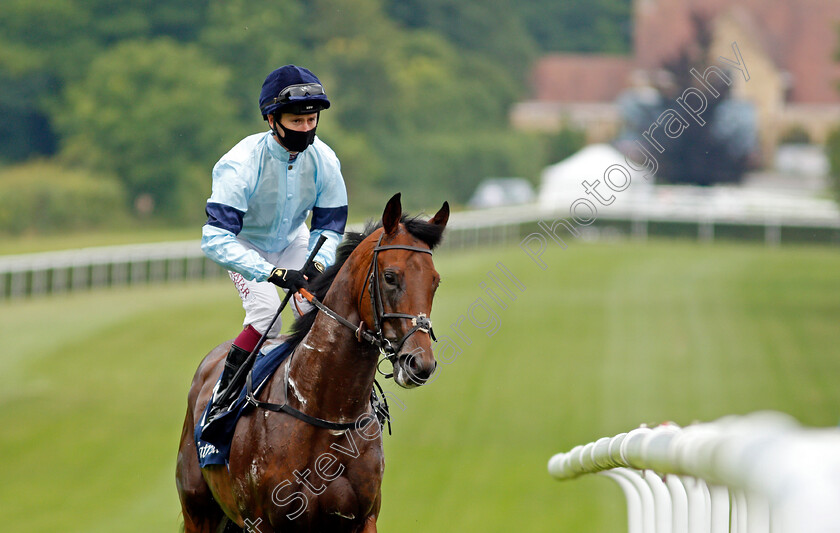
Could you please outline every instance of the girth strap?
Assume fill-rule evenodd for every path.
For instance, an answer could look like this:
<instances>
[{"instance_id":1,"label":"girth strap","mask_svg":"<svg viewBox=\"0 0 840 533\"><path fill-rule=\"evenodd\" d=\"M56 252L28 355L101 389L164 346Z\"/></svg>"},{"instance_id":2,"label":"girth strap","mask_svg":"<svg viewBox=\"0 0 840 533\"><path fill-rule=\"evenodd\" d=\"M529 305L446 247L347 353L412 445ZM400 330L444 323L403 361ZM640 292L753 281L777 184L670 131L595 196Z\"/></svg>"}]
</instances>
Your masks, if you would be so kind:
<instances>
[{"instance_id":1,"label":"girth strap","mask_svg":"<svg viewBox=\"0 0 840 533\"><path fill-rule=\"evenodd\" d=\"M326 429L337 430L361 429L366 427L370 422L374 415L365 417L363 422L359 421L347 423L343 423L333 422L309 415L288 405L287 401L288 397L284 398L283 404L276 404L268 402L263 402L257 399L253 393L252 378L252 373L248 372L247 381L246 398L247 402L256 407L276 412L283 412L313 426ZM291 363L291 358L287 361L284 376L284 390L286 395L288 395L289 374Z\"/></svg>"},{"instance_id":2,"label":"girth strap","mask_svg":"<svg viewBox=\"0 0 840 533\"><path fill-rule=\"evenodd\" d=\"M319 418L308 415L286 404L276 404L264 402L252 397L248 397L248 402L257 407L276 412L283 412L311 425L321 428L333 430L347 430L356 428L361 429L366 427L373 417L373 415L365 417L363 421L348 423L340 423L332 422Z\"/></svg>"}]
</instances>

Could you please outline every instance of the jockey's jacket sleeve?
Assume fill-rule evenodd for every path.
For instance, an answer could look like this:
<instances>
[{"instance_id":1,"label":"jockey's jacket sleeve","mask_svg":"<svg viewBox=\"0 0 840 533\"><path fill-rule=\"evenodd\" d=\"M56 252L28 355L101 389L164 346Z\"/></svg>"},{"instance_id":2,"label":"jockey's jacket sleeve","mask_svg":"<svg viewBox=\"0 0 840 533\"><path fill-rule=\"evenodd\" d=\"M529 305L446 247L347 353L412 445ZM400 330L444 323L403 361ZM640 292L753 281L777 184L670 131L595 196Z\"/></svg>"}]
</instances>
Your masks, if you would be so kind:
<instances>
[{"instance_id":1,"label":"jockey's jacket sleeve","mask_svg":"<svg viewBox=\"0 0 840 533\"><path fill-rule=\"evenodd\" d=\"M335 261L337 247L341 240L345 229L348 212L348 202L345 184L340 171L340 162L331 151L323 156L316 175L316 201L312 211L309 246L310 253L321 235L327 238L314 259L327 266L332 265Z\"/></svg>"},{"instance_id":2,"label":"jockey's jacket sleeve","mask_svg":"<svg viewBox=\"0 0 840 533\"><path fill-rule=\"evenodd\" d=\"M207 257L229 270L239 273L249 280L265 281L275 267L261 257L257 252L242 245L236 237L242 229L244 216L248 209L248 201L254 191L254 170L252 166L230 158L222 158L213 169L213 194L206 204L207 221L202 230L201 248Z\"/></svg>"},{"instance_id":3,"label":"jockey's jacket sleeve","mask_svg":"<svg viewBox=\"0 0 840 533\"><path fill-rule=\"evenodd\" d=\"M229 270L242 274L246 279L265 282L275 267L267 262L256 251L243 247L232 232L207 223L202 229L202 235L201 248L208 257L217 263L222 265Z\"/></svg>"}]
</instances>

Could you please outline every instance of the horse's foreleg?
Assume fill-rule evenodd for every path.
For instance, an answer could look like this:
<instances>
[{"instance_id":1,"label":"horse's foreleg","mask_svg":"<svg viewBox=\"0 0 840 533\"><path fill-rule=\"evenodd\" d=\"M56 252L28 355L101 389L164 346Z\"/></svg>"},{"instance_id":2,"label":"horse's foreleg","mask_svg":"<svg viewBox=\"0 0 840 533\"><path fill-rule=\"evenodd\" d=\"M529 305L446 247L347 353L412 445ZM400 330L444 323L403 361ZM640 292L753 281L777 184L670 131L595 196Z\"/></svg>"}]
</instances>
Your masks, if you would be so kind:
<instances>
[{"instance_id":1,"label":"horse's foreleg","mask_svg":"<svg viewBox=\"0 0 840 533\"><path fill-rule=\"evenodd\" d=\"M220 533L228 531L225 527L229 523L226 519L223 514L221 518L215 517L202 517L195 520L188 515L184 515L184 533ZM242 531L241 528L236 527L233 531Z\"/></svg>"},{"instance_id":2,"label":"horse's foreleg","mask_svg":"<svg viewBox=\"0 0 840 533\"><path fill-rule=\"evenodd\" d=\"M361 533L377 533L376 520L376 516L371 514L366 520L363 528Z\"/></svg>"},{"instance_id":3,"label":"horse's foreleg","mask_svg":"<svg viewBox=\"0 0 840 533\"><path fill-rule=\"evenodd\" d=\"M226 517L213 498L210 489L203 478L199 464L192 433L194 425L193 418L188 409L183 429L176 464L176 486L181 503L184 522L184 533L216 533Z\"/></svg>"}]
</instances>

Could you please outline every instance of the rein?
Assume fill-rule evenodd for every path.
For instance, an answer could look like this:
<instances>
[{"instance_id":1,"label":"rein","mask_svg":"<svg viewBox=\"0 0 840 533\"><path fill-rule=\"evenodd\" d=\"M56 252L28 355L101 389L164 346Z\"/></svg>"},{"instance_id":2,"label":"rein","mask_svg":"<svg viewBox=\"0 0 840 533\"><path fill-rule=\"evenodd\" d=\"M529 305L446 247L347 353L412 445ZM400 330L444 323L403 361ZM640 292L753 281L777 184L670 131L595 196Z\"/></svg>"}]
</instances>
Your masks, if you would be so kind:
<instances>
[{"instance_id":1,"label":"rein","mask_svg":"<svg viewBox=\"0 0 840 533\"><path fill-rule=\"evenodd\" d=\"M354 331L356 339L360 342L364 341L378 347L383 357L377 365L377 369L386 379L392 377L394 373L386 374L379 369L381 363L386 359L394 365L397 360L399 351L411 335L418 331L428 333L433 341L436 341L431 320L423 313L412 315L405 313L385 313L382 301L379 279L378 255L381 251L399 249L422 253L433 254L430 249L407 245L380 245L384 235L383 231L373 251L373 256L359 300L359 309L367 286L369 290L374 318L374 330L365 330L363 321L357 326L325 305L306 289L300 289L301 295L315 307L340 324ZM256 407L276 412L283 412L311 425L325 429L336 430L363 429L373 418L365 415L364 420L347 423L333 422L309 415L288 405L289 376L291 364L291 356L286 364L284 376L284 403L278 404L257 400L253 391L252 374L248 373L246 383L246 401ZM385 319L411 319L412 327L398 342L393 343L385 337L382 326ZM381 400L375 390L371 390L371 401L375 413L381 424L387 420L390 428L390 418L384 393ZM375 379L374 384L382 391Z\"/></svg>"}]
</instances>

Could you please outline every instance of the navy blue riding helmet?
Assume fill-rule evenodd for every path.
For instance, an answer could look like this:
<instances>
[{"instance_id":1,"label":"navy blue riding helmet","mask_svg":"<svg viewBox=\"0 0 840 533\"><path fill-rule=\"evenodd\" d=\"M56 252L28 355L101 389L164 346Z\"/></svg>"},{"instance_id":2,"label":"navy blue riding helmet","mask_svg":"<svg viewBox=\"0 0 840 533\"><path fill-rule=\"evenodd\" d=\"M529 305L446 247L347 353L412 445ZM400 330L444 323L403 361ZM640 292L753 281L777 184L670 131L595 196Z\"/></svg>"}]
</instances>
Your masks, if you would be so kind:
<instances>
[{"instance_id":1,"label":"navy blue riding helmet","mask_svg":"<svg viewBox=\"0 0 840 533\"><path fill-rule=\"evenodd\" d=\"M275 70L268 75L263 83L259 100L259 107L264 119L267 120L267 115L282 112L301 114L315 113L330 107L330 103L318 78L308 69L292 65L286 65Z\"/></svg>"}]
</instances>

